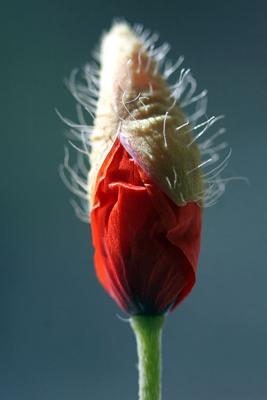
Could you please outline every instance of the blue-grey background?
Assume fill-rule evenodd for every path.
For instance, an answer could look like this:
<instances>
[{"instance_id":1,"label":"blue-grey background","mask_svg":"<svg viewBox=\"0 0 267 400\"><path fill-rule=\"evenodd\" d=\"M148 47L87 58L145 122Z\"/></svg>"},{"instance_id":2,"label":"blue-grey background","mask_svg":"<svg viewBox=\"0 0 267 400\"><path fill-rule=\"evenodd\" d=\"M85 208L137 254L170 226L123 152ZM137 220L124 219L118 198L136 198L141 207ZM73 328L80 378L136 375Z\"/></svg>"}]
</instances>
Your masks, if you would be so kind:
<instances>
[{"instance_id":1,"label":"blue-grey background","mask_svg":"<svg viewBox=\"0 0 267 400\"><path fill-rule=\"evenodd\" d=\"M119 320L116 315L121 313L100 287L94 275L90 229L76 219L68 202L69 194L58 177L58 166L63 157L64 127L54 112L56 106L66 115L75 117L75 105L62 81L73 68L88 61L103 29L108 28L113 16L125 16L131 23L138 22L161 33L161 39L172 44L171 58L175 59L181 54L186 55L186 65L191 66L200 86L209 90L209 115L226 113L227 138L233 149L233 156L226 175L243 175L250 179L250 187L242 182L232 182L220 203L205 212L202 248L197 285L190 296L167 320L163 340L163 399L204 400L263 400L267 398L267 352L266 177L266 148L267 33L266 24L267 10L265 1L127 1L77 0L17 1L1 2L1 95L1 205L0 350L0 400L70 400L137 399L136 349L133 335L128 324Z\"/></svg>"}]
</instances>

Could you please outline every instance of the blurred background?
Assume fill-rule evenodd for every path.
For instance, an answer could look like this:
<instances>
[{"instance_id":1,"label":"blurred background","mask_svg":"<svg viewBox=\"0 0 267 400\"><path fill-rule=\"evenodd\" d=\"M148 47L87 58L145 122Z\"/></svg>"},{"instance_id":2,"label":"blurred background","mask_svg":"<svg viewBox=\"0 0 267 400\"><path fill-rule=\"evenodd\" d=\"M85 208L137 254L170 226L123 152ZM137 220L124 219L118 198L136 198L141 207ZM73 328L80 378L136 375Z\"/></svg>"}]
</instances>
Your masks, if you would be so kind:
<instances>
[{"instance_id":1,"label":"blurred background","mask_svg":"<svg viewBox=\"0 0 267 400\"><path fill-rule=\"evenodd\" d=\"M262 400L267 398L267 311L266 288L267 273L266 256L266 145L267 31L266 27L267 7L264 1L234 2L194 1L91 1L77 0L17 1L1 2L1 154L1 177L0 330L0 400L70 400L137 399L137 377L135 340L128 324L116 317L122 314L101 288L95 277L89 226L77 220L68 200L71 196L59 178L58 165L62 163L65 127L55 113L55 106L66 116L75 119L75 103L63 83L73 68L91 60L91 52L98 42L102 31L109 28L113 16L125 17L130 23L140 22L147 28L160 32L160 39L173 45L169 56L174 60L182 53L186 58L185 65L191 67L200 87L209 90L209 115L225 113L226 137L234 151L225 176L246 176L250 181L250 185L240 181L229 183L226 193L217 205L205 211L202 247L197 284L192 293L167 320L163 337L163 399L204 400Z\"/></svg>"}]
</instances>

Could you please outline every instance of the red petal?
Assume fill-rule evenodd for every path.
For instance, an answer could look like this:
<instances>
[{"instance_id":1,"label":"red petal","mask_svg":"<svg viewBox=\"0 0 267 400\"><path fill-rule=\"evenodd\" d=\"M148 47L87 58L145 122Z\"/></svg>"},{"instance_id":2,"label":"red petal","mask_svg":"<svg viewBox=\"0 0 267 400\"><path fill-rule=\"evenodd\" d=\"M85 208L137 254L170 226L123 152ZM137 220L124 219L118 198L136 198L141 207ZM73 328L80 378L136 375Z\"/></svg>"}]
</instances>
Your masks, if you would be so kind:
<instances>
[{"instance_id":1,"label":"red petal","mask_svg":"<svg viewBox=\"0 0 267 400\"><path fill-rule=\"evenodd\" d=\"M97 178L93 208L91 212L91 219L93 239L95 250L95 265L98 278L108 293L112 296L122 309L130 313L149 314L159 314L164 312L169 308L174 307L189 293L195 282L195 275L199 253L201 228L201 208L195 203L190 203L185 206L177 206L162 192L138 166L132 159L117 139L101 167Z\"/></svg>"}]
</instances>

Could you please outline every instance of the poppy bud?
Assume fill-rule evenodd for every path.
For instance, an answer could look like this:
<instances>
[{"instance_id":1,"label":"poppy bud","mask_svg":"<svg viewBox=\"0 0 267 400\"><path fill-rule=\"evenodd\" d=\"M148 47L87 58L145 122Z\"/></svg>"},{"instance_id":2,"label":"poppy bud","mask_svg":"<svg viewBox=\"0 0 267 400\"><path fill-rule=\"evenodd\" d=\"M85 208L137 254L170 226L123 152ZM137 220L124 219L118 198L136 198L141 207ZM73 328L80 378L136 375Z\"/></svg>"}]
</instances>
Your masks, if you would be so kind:
<instances>
[{"instance_id":1,"label":"poppy bud","mask_svg":"<svg viewBox=\"0 0 267 400\"><path fill-rule=\"evenodd\" d=\"M230 154L211 171L203 175L203 168L209 163L216 163L220 159L218 153L226 144L214 146L213 141L224 131L220 130L200 145L196 142L220 117L212 117L199 124L199 119L206 114L206 90L195 96L196 83L189 70L182 68L177 82L171 85L166 81L182 62L182 57L173 65L164 61L169 48L166 43L155 49L156 37L138 26L133 29L125 23L114 23L110 31L102 37L99 55L100 68L96 69L95 65L85 67L85 78L87 85L76 84L75 79L71 79L70 88L76 99L90 113L94 112L94 124L87 138L88 128L79 109L80 125L68 123L72 128L80 130L86 152L89 141L90 170L85 184L65 162L65 167L75 182L74 192L80 194L80 188L86 188L86 195L82 194L89 206L97 276L105 289L124 311L133 315L161 315L177 306L191 290L195 282L200 246L202 206L214 204L224 190L224 183L219 177L229 158ZM184 113L185 107L194 105L194 112L190 115ZM206 154L209 158L203 161ZM85 169L83 163L80 168Z\"/></svg>"},{"instance_id":2,"label":"poppy bud","mask_svg":"<svg viewBox=\"0 0 267 400\"><path fill-rule=\"evenodd\" d=\"M164 79L157 70L158 64L156 58L151 56L138 36L125 24L118 24L103 38L100 54L101 69L100 74L100 93L92 136L91 171L89 180L91 200L91 221L93 240L95 251L95 265L98 278L104 287L124 311L131 314L154 315L161 314L174 307L188 294L194 284L200 245L201 221L201 208L197 194L202 191L199 150L194 142L184 115L171 96L171 92Z\"/></svg>"}]
</instances>

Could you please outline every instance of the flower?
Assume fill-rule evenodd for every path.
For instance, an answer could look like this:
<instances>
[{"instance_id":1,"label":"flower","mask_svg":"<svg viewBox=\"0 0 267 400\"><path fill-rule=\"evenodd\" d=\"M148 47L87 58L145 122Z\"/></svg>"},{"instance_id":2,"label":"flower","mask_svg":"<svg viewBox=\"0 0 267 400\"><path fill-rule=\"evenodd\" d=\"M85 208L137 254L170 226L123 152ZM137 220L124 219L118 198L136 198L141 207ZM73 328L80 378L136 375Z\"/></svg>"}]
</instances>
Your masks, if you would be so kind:
<instances>
[{"instance_id":1,"label":"flower","mask_svg":"<svg viewBox=\"0 0 267 400\"><path fill-rule=\"evenodd\" d=\"M225 185L220 176L228 161L230 153L221 162L219 152L226 147L226 143L214 144L215 139L224 132L220 129L202 143L196 143L221 116L208 118L204 122L200 119L206 115L206 90L195 96L196 83L189 69L182 68L177 82L171 85L166 82L169 76L177 70L183 61L181 56L174 65L164 61L169 48L166 43L155 49L156 36L138 26L133 29L126 23L119 22L103 37L99 53L100 69L93 65L88 65L84 68L86 85L76 82L76 70L72 75L68 86L79 104L78 113L80 124L76 124L64 119L71 127L74 139L80 138L84 148L81 152L90 160L90 170L85 182L77 173L78 168L87 176L83 162L80 158L76 170L69 168L67 154L61 171L63 179L73 192L81 197L84 204L89 205L97 277L105 289L124 311L132 315L161 315L174 308L188 295L195 283L200 247L202 211L203 205L213 205L224 191ZM81 106L94 116L94 126L90 128L84 119ZM74 207L77 214L84 219L89 219L88 210L83 213L75 202ZM202 169L215 163L214 169L204 174ZM66 179L65 170L70 176L70 182ZM188 106L190 111L183 112Z\"/></svg>"},{"instance_id":2,"label":"flower","mask_svg":"<svg viewBox=\"0 0 267 400\"><path fill-rule=\"evenodd\" d=\"M91 182L91 222L93 241L95 252L95 266L98 278L106 290L125 312L130 314L157 315L175 307L190 291L194 284L200 245L201 223L201 207L195 194L202 188L201 175L198 168L200 160L199 153L181 111L174 103L169 90L164 80L156 70L157 62L144 48L144 44L126 24L117 24L102 42L101 53L100 93L92 138L92 147L91 160L92 165ZM107 146L104 159L99 144L108 138L107 132L111 133L111 145ZM94 170L96 158L103 157Z\"/></svg>"}]
</instances>

